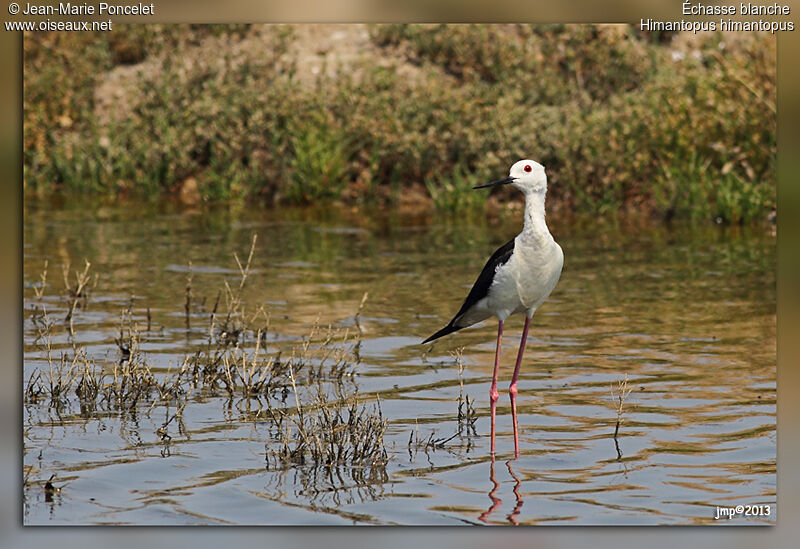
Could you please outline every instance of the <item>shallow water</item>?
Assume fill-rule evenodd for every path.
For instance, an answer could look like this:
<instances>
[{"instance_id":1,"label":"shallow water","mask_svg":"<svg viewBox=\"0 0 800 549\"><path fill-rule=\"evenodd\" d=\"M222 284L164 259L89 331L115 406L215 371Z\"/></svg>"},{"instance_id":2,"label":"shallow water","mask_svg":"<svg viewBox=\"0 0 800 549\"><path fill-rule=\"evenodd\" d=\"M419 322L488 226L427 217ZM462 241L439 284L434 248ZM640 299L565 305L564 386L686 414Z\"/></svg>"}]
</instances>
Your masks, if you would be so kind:
<instances>
[{"instance_id":1,"label":"shallow water","mask_svg":"<svg viewBox=\"0 0 800 549\"><path fill-rule=\"evenodd\" d=\"M518 401L521 455L515 460L507 388L521 331L522 317L508 319L503 343L496 461L490 460L488 404L496 325L491 321L422 347L419 342L446 323L458 308L489 253L519 230L518 214L487 226L486 218L419 221L316 210L179 212L170 207L57 205L26 203L24 233L25 381L36 368L47 368L31 316L42 305L56 322L51 341L54 354L74 348L63 319L68 309L61 268L69 261L73 272L89 260L97 277L85 305L74 314L75 341L99 364L116 363L121 314L128 309L143 325L149 308L151 327L141 335L141 350L155 369L174 368L205 334L204 322L224 281L239 283L233 252L245 258L254 232L259 237L243 299L253 310L262 305L270 316L269 348L285 349L301 340L314 323L352 328L362 295L370 293L359 319L364 334L351 384L366 404L377 401L389 425L385 440L390 458L385 467L373 472L269 467L264 451L274 434L243 402L201 393L192 397L168 444L157 434L169 410L143 405L127 413L82 410L75 401L59 408L42 401L23 406L25 524L768 524L776 522L776 339L775 238L759 228L627 226L548 220L567 257L559 286L534 317L520 380ZM770 515L716 521L717 507L768 505ZM462 394L474 399L478 417L473 430L458 421L458 398ZM188 328L183 308L190 261L195 304ZM625 397L617 439L618 385L626 377L631 392ZM49 272L41 299L34 294L46 259ZM415 440L451 439L436 449L408 441ZM464 347L461 376L452 352ZM43 489L51 474L58 493Z\"/></svg>"}]
</instances>

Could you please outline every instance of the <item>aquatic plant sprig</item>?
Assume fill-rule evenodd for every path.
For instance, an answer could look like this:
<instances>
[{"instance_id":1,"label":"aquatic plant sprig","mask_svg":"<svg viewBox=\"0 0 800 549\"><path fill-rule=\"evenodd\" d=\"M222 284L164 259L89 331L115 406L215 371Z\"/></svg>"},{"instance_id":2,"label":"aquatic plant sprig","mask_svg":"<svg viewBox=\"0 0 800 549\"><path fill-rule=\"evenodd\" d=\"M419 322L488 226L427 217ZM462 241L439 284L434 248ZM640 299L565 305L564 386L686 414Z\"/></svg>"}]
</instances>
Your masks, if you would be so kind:
<instances>
[{"instance_id":1,"label":"aquatic plant sprig","mask_svg":"<svg viewBox=\"0 0 800 549\"><path fill-rule=\"evenodd\" d=\"M88 302L88 285L91 280L89 273L92 264L87 260L85 260L85 266L82 272L75 271L75 284L70 286L69 279L69 270L70 266L69 262L65 263L62 268L63 282L68 295L68 312L64 320L68 323L70 335L74 335L74 329L73 320L75 310L79 302L84 309ZM97 281L97 277L95 275L95 285Z\"/></svg>"},{"instance_id":2,"label":"aquatic plant sprig","mask_svg":"<svg viewBox=\"0 0 800 549\"><path fill-rule=\"evenodd\" d=\"M472 399L464 393L463 369L464 371L463 356L464 347L457 347L451 354L458 368L459 386L458 409L457 417L458 423L458 428L457 433L460 437L465 431L469 435L477 435L475 424L478 418L477 413L474 407L474 398Z\"/></svg>"},{"instance_id":3,"label":"aquatic plant sprig","mask_svg":"<svg viewBox=\"0 0 800 549\"><path fill-rule=\"evenodd\" d=\"M33 286L35 296L38 301L41 301L44 291L47 285L47 276L49 260L45 259L43 269L40 275L40 282L38 286Z\"/></svg>"},{"instance_id":4,"label":"aquatic plant sprig","mask_svg":"<svg viewBox=\"0 0 800 549\"><path fill-rule=\"evenodd\" d=\"M622 454L619 445L618 439L619 429L622 421L623 409L626 399L632 390L632 387L628 387L628 377L626 372L623 379L622 378L618 383L616 391L612 383L611 390L612 400L617 400L618 403L616 411L617 413L616 424L613 438L615 442L616 450L618 455L618 459L622 459Z\"/></svg>"},{"instance_id":5,"label":"aquatic plant sprig","mask_svg":"<svg viewBox=\"0 0 800 549\"><path fill-rule=\"evenodd\" d=\"M239 269L240 277L238 285L234 290L228 282L224 281L224 291L226 311L224 319L220 323L219 328L216 330L216 321L221 291L217 296L211 315L209 331L209 337L216 337L217 341L226 345L236 345L247 327L242 319L246 317L242 300L243 289L251 272L251 266L257 240L257 234L253 233L246 263L242 264L236 252L232 253Z\"/></svg>"}]
</instances>

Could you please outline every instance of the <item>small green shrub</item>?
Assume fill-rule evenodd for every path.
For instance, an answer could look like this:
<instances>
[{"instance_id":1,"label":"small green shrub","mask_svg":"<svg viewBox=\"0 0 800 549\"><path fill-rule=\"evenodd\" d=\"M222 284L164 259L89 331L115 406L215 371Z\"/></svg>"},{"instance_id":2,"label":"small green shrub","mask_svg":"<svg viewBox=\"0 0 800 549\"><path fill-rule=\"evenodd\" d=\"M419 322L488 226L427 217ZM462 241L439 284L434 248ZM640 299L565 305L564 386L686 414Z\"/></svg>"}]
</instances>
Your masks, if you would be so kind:
<instances>
[{"instance_id":1,"label":"small green shrub","mask_svg":"<svg viewBox=\"0 0 800 549\"><path fill-rule=\"evenodd\" d=\"M470 172L458 164L454 170L445 174L436 174L426 180L426 185L436 208L442 211L458 213L483 207L486 200L486 194L474 191L473 187L487 182L488 178L481 177L480 173Z\"/></svg>"},{"instance_id":2,"label":"small green shrub","mask_svg":"<svg viewBox=\"0 0 800 549\"><path fill-rule=\"evenodd\" d=\"M291 175L291 179L285 189L286 196L291 202L306 203L328 199L338 198L348 181L347 176L349 157L347 136L342 133L321 116L314 116L309 122L295 123L297 127L290 132L292 153L288 165Z\"/></svg>"}]
</instances>

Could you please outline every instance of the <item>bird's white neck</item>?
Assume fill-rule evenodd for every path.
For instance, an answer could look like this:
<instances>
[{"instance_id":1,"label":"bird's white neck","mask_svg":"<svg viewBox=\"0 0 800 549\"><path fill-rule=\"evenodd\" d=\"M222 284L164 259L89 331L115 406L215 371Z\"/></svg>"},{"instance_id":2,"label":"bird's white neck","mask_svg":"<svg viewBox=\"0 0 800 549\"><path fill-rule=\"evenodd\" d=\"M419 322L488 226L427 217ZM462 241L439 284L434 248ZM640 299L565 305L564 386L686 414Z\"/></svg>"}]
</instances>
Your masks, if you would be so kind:
<instances>
[{"instance_id":1,"label":"bird's white neck","mask_svg":"<svg viewBox=\"0 0 800 549\"><path fill-rule=\"evenodd\" d=\"M545 192L537 192L533 191L525 193L526 205L525 205L523 234L532 236L538 240L542 238L551 236L545 221Z\"/></svg>"}]
</instances>

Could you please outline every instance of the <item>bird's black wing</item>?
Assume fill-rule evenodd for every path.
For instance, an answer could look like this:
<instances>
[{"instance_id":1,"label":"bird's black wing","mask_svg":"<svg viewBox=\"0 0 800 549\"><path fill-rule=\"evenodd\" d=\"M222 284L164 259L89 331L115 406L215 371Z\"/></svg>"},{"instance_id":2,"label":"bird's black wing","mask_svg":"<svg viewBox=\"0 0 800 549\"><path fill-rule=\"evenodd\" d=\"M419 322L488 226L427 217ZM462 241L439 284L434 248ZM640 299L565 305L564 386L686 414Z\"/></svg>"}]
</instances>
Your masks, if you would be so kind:
<instances>
[{"instance_id":1,"label":"bird's black wing","mask_svg":"<svg viewBox=\"0 0 800 549\"><path fill-rule=\"evenodd\" d=\"M498 267L509 261L514 249L515 239L512 239L494 252L485 265L482 270L461 307L449 324L422 342L424 344L466 327L467 326L457 326L456 321L476 303L486 296L493 281L495 273Z\"/></svg>"}]
</instances>

